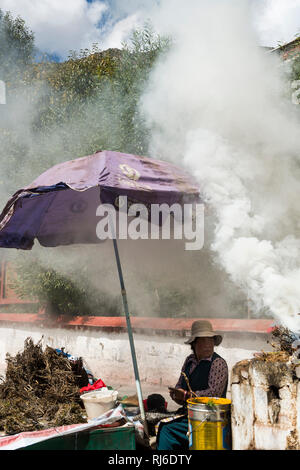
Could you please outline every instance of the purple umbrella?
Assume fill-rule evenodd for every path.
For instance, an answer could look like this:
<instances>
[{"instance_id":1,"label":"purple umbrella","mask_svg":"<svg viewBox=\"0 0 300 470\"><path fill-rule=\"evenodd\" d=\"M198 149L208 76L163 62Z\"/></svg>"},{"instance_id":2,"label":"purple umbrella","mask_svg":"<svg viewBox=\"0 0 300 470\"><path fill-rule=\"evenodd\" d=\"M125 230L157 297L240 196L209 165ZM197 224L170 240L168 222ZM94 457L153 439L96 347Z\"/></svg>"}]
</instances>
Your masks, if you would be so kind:
<instances>
[{"instance_id":1,"label":"purple umbrella","mask_svg":"<svg viewBox=\"0 0 300 470\"><path fill-rule=\"evenodd\" d=\"M101 243L95 231L99 218L96 213L100 204L109 204L117 209L119 196L126 196L131 203L142 203L148 207L154 204L181 204L199 201L199 188L186 172L170 163L134 155L108 151L100 151L95 154L62 163L54 166L42 174L28 186L16 192L8 202L0 216L0 247L30 250L36 238L42 246L49 247L74 244ZM126 294L116 239L114 236L113 240L130 343L138 396L142 417L146 426L144 409Z\"/></svg>"}]
</instances>

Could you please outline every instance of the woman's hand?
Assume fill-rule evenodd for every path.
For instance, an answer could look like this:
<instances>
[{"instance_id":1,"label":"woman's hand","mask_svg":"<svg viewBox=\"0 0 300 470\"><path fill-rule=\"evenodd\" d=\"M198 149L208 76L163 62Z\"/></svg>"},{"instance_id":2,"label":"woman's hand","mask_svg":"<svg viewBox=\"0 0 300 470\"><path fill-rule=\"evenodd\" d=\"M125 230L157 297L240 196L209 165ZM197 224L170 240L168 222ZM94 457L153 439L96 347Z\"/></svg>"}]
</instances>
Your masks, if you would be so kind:
<instances>
[{"instance_id":1,"label":"woman's hand","mask_svg":"<svg viewBox=\"0 0 300 470\"><path fill-rule=\"evenodd\" d=\"M177 388L169 387L170 395L171 399L174 400L177 404L182 405L184 404L186 400L190 397L190 393L180 388Z\"/></svg>"}]
</instances>

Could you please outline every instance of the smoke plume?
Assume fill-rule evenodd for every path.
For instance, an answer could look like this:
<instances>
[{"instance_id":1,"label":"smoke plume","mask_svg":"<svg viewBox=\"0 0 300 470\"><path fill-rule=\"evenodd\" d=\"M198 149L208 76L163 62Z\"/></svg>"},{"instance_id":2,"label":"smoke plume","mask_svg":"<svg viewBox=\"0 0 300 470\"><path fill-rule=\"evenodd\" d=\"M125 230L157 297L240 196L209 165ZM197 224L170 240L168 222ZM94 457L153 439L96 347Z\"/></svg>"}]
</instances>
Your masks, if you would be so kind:
<instances>
[{"instance_id":1,"label":"smoke plume","mask_svg":"<svg viewBox=\"0 0 300 470\"><path fill-rule=\"evenodd\" d=\"M186 166L198 179L205 202L215 218L211 248L220 267L226 271L235 285L241 287L254 304L257 316L266 311L281 323L295 331L300 331L300 240L299 236L300 222L299 191L300 160L299 112L287 95L285 70L280 59L259 46L252 24L250 6L247 1L191 0L187 4L177 0L165 0L162 4L157 21L161 31L173 36L174 44L169 54L155 69L141 103L141 108L152 132L151 154Z\"/></svg>"}]
</instances>

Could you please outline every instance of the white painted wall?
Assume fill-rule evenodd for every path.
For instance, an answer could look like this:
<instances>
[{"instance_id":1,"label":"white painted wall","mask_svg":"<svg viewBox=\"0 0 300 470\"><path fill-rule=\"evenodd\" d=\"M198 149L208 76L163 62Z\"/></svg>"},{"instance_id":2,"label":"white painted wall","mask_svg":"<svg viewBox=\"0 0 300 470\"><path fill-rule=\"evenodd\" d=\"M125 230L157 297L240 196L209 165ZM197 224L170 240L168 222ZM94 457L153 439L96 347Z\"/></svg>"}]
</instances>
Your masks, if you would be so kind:
<instances>
[{"instance_id":1,"label":"white painted wall","mask_svg":"<svg viewBox=\"0 0 300 470\"><path fill-rule=\"evenodd\" d=\"M86 366L94 373L95 377L100 378L108 385L117 386L135 383L129 343L127 333L110 333L95 329L80 328L76 329L52 328L42 328L32 325L25 325L14 327L10 324L2 324L0 328L0 374L4 376L6 368L5 358L7 353L13 355L24 349L24 342L27 337L31 337L35 343L43 337L42 344L57 348L65 347L65 351L73 355L83 357ZM151 384L166 387L177 382L184 359L191 351L190 346L184 344L185 338L176 336L163 336L154 333L150 334L134 334L134 340L141 384ZM252 358L254 352L262 350L268 351L267 336L263 334L231 333L225 333L222 344L214 350L227 361L230 372L233 366L240 360Z\"/></svg>"}]
</instances>

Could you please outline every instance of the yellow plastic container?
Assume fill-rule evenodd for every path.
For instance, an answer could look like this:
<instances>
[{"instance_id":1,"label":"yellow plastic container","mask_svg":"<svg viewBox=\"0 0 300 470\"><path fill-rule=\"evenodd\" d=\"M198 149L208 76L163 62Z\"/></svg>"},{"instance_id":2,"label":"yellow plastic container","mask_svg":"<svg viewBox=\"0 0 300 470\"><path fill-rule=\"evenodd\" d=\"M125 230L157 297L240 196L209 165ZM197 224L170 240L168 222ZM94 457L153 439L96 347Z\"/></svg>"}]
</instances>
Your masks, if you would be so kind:
<instances>
[{"instance_id":1,"label":"yellow plastic container","mask_svg":"<svg viewBox=\"0 0 300 470\"><path fill-rule=\"evenodd\" d=\"M222 398L208 397L196 397L188 400L188 424L189 446L190 450L227 450L231 449L231 420L230 416L231 402L230 400Z\"/></svg>"}]
</instances>

